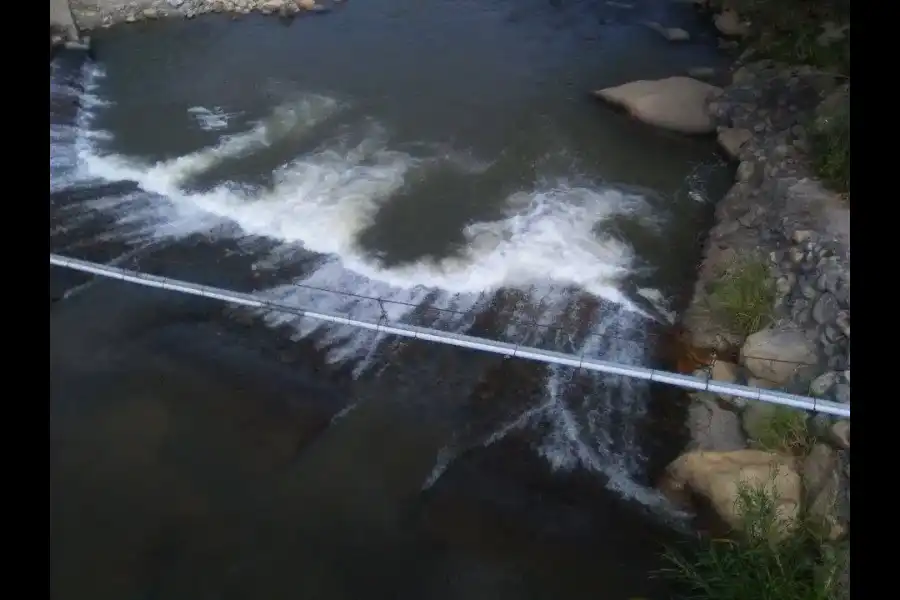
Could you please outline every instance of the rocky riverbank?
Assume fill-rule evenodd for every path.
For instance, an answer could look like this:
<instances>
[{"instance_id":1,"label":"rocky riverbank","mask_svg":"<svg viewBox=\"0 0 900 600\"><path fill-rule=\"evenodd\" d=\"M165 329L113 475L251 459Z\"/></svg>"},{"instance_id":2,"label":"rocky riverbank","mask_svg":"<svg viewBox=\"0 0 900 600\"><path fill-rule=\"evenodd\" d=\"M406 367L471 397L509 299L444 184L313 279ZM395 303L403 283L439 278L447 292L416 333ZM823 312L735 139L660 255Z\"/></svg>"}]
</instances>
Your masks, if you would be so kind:
<instances>
[{"instance_id":1,"label":"rocky riverbank","mask_svg":"<svg viewBox=\"0 0 900 600\"><path fill-rule=\"evenodd\" d=\"M814 142L840 115L849 115L849 80L819 67L793 65L754 59L754 50L746 50L736 62L728 84L721 88L687 77L629 83L595 93L601 99L622 107L639 120L685 134L713 134L736 167L735 184L716 206L715 223L706 242L693 296L682 320L685 347L691 355L709 357L700 374L711 378L850 403L850 195L838 193L816 176ZM762 484L772 477L781 516L810 518L826 526L827 537L835 541L849 534L850 421L707 393L694 393L689 410L690 448L669 467L661 487L679 502L701 497L720 520L734 529L741 516L736 514L739 484ZM742 38L750 29L730 1L709 8L723 38ZM850 27L825 21L822 34L812 43L826 45L839 42Z\"/></svg>"},{"instance_id":2,"label":"rocky riverbank","mask_svg":"<svg viewBox=\"0 0 900 600\"><path fill-rule=\"evenodd\" d=\"M848 197L834 191L814 175L810 158L812 135L849 104L849 83L811 67L785 65L766 60L737 63L729 85L709 97L707 107L723 151L737 163L736 182L717 206L694 293L682 322L692 347L712 350L712 356L736 357L734 361L714 359L706 371L713 379L751 384L850 404L850 210ZM783 489L784 496L798 499L793 511L813 513L830 524L832 538L842 537L849 528L850 423L821 415L800 416L770 405L741 402L708 394L693 394L689 415L693 463L699 471L680 473L682 483L700 483L714 470L727 479L743 479L748 473L742 462L752 456L760 465L788 454L799 477L791 479L795 489ZM759 318L752 326L735 327L733 311L756 311ZM730 471L715 464L719 451L735 461ZM770 304L754 309L749 300ZM766 450L769 456L755 454L754 448ZM679 472L678 461L670 474Z\"/></svg>"},{"instance_id":3,"label":"rocky riverbank","mask_svg":"<svg viewBox=\"0 0 900 600\"><path fill-rule=\"evenodd\" d=\"M81 30L88 30L111 26L118 23L132 23L167 18L192 18L209 13L229 13L235 15L244 15L255 13L289 18L303 15L324 13L343 3L343 0L72 0L70 4L76 23Z\"/></svg>"}]
</instances>

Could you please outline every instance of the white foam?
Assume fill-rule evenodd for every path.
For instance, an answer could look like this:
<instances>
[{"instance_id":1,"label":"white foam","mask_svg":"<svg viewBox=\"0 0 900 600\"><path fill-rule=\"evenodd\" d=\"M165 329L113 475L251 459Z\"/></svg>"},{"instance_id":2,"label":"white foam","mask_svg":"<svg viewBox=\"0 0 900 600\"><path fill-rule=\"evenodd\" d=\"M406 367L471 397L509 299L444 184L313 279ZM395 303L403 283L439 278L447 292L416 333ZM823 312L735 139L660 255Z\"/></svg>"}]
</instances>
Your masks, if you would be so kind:
<instances>
[{"instance_id":1,"label":"white foam","mask_svg":"<svg viewBox=\"0 0 900 600\"><path fill-rule=\"evenodd\" d=\"M71 123L50 123L50 192L63 190L84 180L83 174L78 169L80 157L90 154L97 142L106 138L105 132L94 130L93 123L97 108L108 105L96 93L97 88L104 75L104 71L88 60L79 71L80 86L75 85L60 73L60 68L55 64L51 64L50 85L51 101L76 104L74 118Z\"/></svg>"},{"instance_id":2,"label":"white foam","mask_svg":"<svg viewBox=\"0 0 900 600\"><path fill-rule=\"evenodd\" d=\"M87 174L109 180L134 180L146 191L163 196L180 212L180 220L190 220L203 213L237 225L244 235L261 236L287 244L299 244L311 252L339 256L345 269L395 288L428 287L458 294L489 292L506 287L524 287L549 282L574 286L613 302L631 305L617 288L616 279L627 274L632 260L631 248L620 241L594 234L595 225L611 216L632 210L642 202L639 196L612 190L601 191L559 183L514 194L506 200L506 214L498 220L471 224L463 231L467 242L461 253L435 261L422 261L386 270L359 250L358 237L386 201L405 184L408 173L435 157L418 157L388 149L384 134L373 128L362 142L348 149L328 148L300 157L276 170L274 187L269 190L224 184L206 192L187 192L182 187L188 179L223 160L250 153L285 135L299 135L337 109L337 102L313 95L289 107L281 107L248 132L224 138L218 145L151 166L123 157L81 153ZM196 228L209 228L208 218ZM191 227L175 227L178 232Z\"/></svg>"},{"instance_id":3,"label":"white foam","mask_svg":"<svg viewBox=\"0 0 900 600\"><path fill-rule=\"evenodd\" d=\"M379 211L418 169L447 165L475 174L491 165L468 154L425 144L419 149L393 150L384 129L370 122L354 136L344 136L277 168L272 187L225 183L204 191L189 191L185 183L221 161L252 153L290 135L298 139L341 108L339 102L320 96L307 96L278 108L247 131L223 138L219 144L161 163L147 164L132 158L101 153L88 116L75 127L81 141L75 144L81 177L135 181L143 193L85 203L88 209L113 213L130 236L162 240L209 232L226 225L235 237L257 236L275 242L276 249L256 262L259 268L277 269L282 259L302 250L320 257L299 279L262 292L282 302L367 319L403 320L424 306L455 311L431 314L426 325L465 332L501 289L518 289L524 299L514 310L535 323L567 326L565 331L530 329L514 321L506 325L506 335L523 342L561 345L588 355L637 364L645 357L642 345L603 336L617 327L641 332L645 320L621 290L618 282L634 268L635 257L628 243L596 233L598 225L614 216L641 210L645 200L637 193L572 185L564 180L544 181L505 198L503 215L493 220L472 223L463 230L465 242L455 255L386 267L360 249L358 239ZM634 420L644 411L644 384L596 376L582 406L566 405L571 370L552 367L546 402L499 426L483 443L492 444L514 429L547 417L553 426L540 451L553 464L562 469L578 464L607 474L612 485L648 504L656 500L634 482L633 474L641 469L642 459L634 450ZM329 327L272 313L265 318L274 325L291 325L297 337L315 336L331 362L354 361L357 375L389 357L373 351L380 343L375 334L343 327ZM586 318L571 295L574 288L604 301ZM438 478L454 456L448 449L441 456L429 483ZM663 299L653 290L641 290L641 295L657 303ZM622 426L611 432L611 415L621 415ZM333 290L328 292L299 287L297 283ZM93 116L96 105L81 112ZM383 298L381 303L363 297Z\"/></svg>"},{"instance_id":4,"label":"white foam","mask_svg":"<svg viewBox=\"0 0 900 600\"><path fill-rule=\"evenodd\" d=\"M209 132L222 130L227 128L231 119L239 114L235 112L230 113L218 106L216 106L210 109L202 106L196 106L188 109L188 113L193 117L201 129Z\"/></svg>"}]
</instances>

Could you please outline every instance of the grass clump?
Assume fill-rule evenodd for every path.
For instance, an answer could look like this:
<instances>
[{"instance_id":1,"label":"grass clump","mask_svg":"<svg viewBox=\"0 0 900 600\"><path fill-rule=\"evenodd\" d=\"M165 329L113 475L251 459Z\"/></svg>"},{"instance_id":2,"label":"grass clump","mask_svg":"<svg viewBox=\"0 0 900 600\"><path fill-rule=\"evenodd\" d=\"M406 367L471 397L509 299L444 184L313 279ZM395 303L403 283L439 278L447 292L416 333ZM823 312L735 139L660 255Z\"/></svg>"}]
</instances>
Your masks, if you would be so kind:
<instances>
[{"instance_id":1,"label":"grass clump","mask_svg":"<svg viewBox=\"0 0 900 600\"><path fill-rule=\"evenodd\" d=\"M755 258L734 263L712 285L710 291L710 305L714 314L725 322L733 332L747 336L765 327L771 320L775 295L774 286L766 263Z\"/></svg>"},{"instance_id":2,"label":"grass clump","mask_svg":"<svg viewBox=\"0 0 900 600\"><path fill-rule=\"evenodd\" d=\"M813 164L818 175L838 192L849 194L850 190L850 124L849 95L848 91L848 99L817 126L810 138Z\"/></svg>"},{"instance_id":3,"label":"grass clump","mask_svg":"<svg viewBox=\"0 0 900 600\"><path fill-rule=\"evenodd\" d=\"M838 600L847 596L843 577L848 557L846 545L825 542L819 529L800 520L789 521L779 516L775 494L766 486L751 487L745 485L738 492L738 509L743 522L733 539L704 540L692 552L668 551L664 556L669 565L661 574L670 579L683 591L681 598L701 600Z\"/></svg>"},{"instance_id":4,"label":"grass clump","mask_svg":"<svg viewBox=\"0 0 900 600\"><path fill-rule=\"evenodd\" d=\"M808 453L815 441L814 437L809 430L807 423L807 414L803 411L778 405L766 407L766 413L753 428L753 437L752 442L760 449L768 451L804 456Z\"/></svg>"}]
</instances>

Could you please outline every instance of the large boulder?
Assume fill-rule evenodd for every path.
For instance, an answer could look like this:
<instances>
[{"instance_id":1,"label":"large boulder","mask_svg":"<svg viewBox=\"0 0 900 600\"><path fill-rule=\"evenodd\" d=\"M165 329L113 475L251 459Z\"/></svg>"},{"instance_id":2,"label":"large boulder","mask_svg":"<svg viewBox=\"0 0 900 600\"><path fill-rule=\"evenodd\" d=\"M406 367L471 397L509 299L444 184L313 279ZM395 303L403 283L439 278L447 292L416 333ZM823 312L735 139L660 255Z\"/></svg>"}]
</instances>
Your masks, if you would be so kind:
<instances>
[{"instance_id":1,"label":"large boulder","mask_svg":"<svg viewBox=\"0 0 900 600\"><path fill-rule=\"evenodd\" d=\"M806 371L817 363L818 357L815 341L808 338L804 332L797 330L787 330L774 327L769 327L747 337L741 351L741 363L756 377L780 386L788 382L799 372Z\"/></svg>"},{"instance_id":2,"label":"large boulder","mask_svg":"<svg viewBox=\"0 0 900 600\"><path fill-rule=\"evenodd\" d=\"M721 93L721 89L708 83L687 77L676 76L658 80L640 80L594 92L596 96L614 105L626 109L634 118L649 124L682 133L697 134L714 132L715 125L707 110L708 100L714 95Z\"/></svg>"},{"instance_id":3,"label":"large boulder","mask_svg":"<svg viewBox=\"0 0 900 600\"><path fill-rule=\"evenodd\" d=\"M792 458L773 453L756 450L740 450L731 452L711 452L695 451L684 454L670 464L660 485L661 490L675 501L683 504L698 499L732 529L740 530L744 523L741 511L740 492L743 488L764 489L770 492L778 519L783 526L779 530L787 532L799 514L802 492L802 483Z\"/></svg>"}]
</instances>

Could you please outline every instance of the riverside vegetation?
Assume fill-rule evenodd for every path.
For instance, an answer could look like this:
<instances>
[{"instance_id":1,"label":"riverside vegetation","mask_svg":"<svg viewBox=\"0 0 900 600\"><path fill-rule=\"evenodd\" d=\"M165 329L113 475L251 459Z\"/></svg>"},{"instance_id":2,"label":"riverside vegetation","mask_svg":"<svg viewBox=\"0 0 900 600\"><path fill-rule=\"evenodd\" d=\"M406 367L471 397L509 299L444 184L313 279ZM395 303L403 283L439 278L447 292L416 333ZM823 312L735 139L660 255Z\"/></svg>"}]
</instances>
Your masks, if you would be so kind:
<instances>
[{"instance_id":1,"label":"riverside vegetation","mask_svg":"<svg viewBox=\"0 0 900 600\"><path fill-rule=\"evenodd\" d=\"M745 442L724 442L723 430L738 430L737 419L724 417L715 410L732 399L694 396L692 409L702 402L708 410L707 440L693 432L696 451L682 456L670 468L663 486L700 492L715 510L725 500L732 500L732 512L727 514L728 536L702 536L690 550L670 549L666 554L670 567L662 573L678 584L686 598L710 600L837 600L849 597L849 424L780 407L740 406ZM826 238L835 230L827 220L805 230L791 227L792 213L781 205L782 223L792 248L774 250L770 261L764 253L733 253L717 264L718 279L708 275L696 307L704 306L708 319L729 330L728 341L748 340L780 323L802 329L812 323L815 328L827 331L829 313L846 318L846 362L824 342L826 362L846 369L844 374L810 372L789 378L811 396L830 394L837 400L849 402L849 234L846 241L846 260L828 260L840 255L832 245L826 250L814 240ZM742 39L743 55L734 80L742 81L749 59L804 65L806 74L821 73L834 79L838 89L827 94L802 127L807 138L794 146L807 161L812 175L845 201L849 223L850 173L850 49L848 0L722 0L702 5L716 15L716 26ZM767 479L747 461L733 460L737 465L723 481L714 481L715 463L727 455L760 451L757 467L769 459L771 468ZM719 129L719 140L726 152L742 161L741 148L752 135L729 136ZM846 269L844 294L834 294L838 286L809 284L810 274L818 281L833 278ZM734 380L740 365L714 365L713 378ZM787 306L799 277L808 283L801 287L799 312ZM760 175L742 176L739 168L738 183L763 188ZM767 123L751 131L777 138L778 130ZM836 297L832 312L820 304L826 293ZM782 178L781 169L763 169L763 177ZM784 262L804 267L784 274ZM735 483L732 495L721 491L728 481ZM719 227L734 217L718 214ZM745 357L743 369L757 375ZM696 463L692 474L684 466L692 459ZM789 384L787 377L766 383Z\"/></svg>"}]
</instances>

